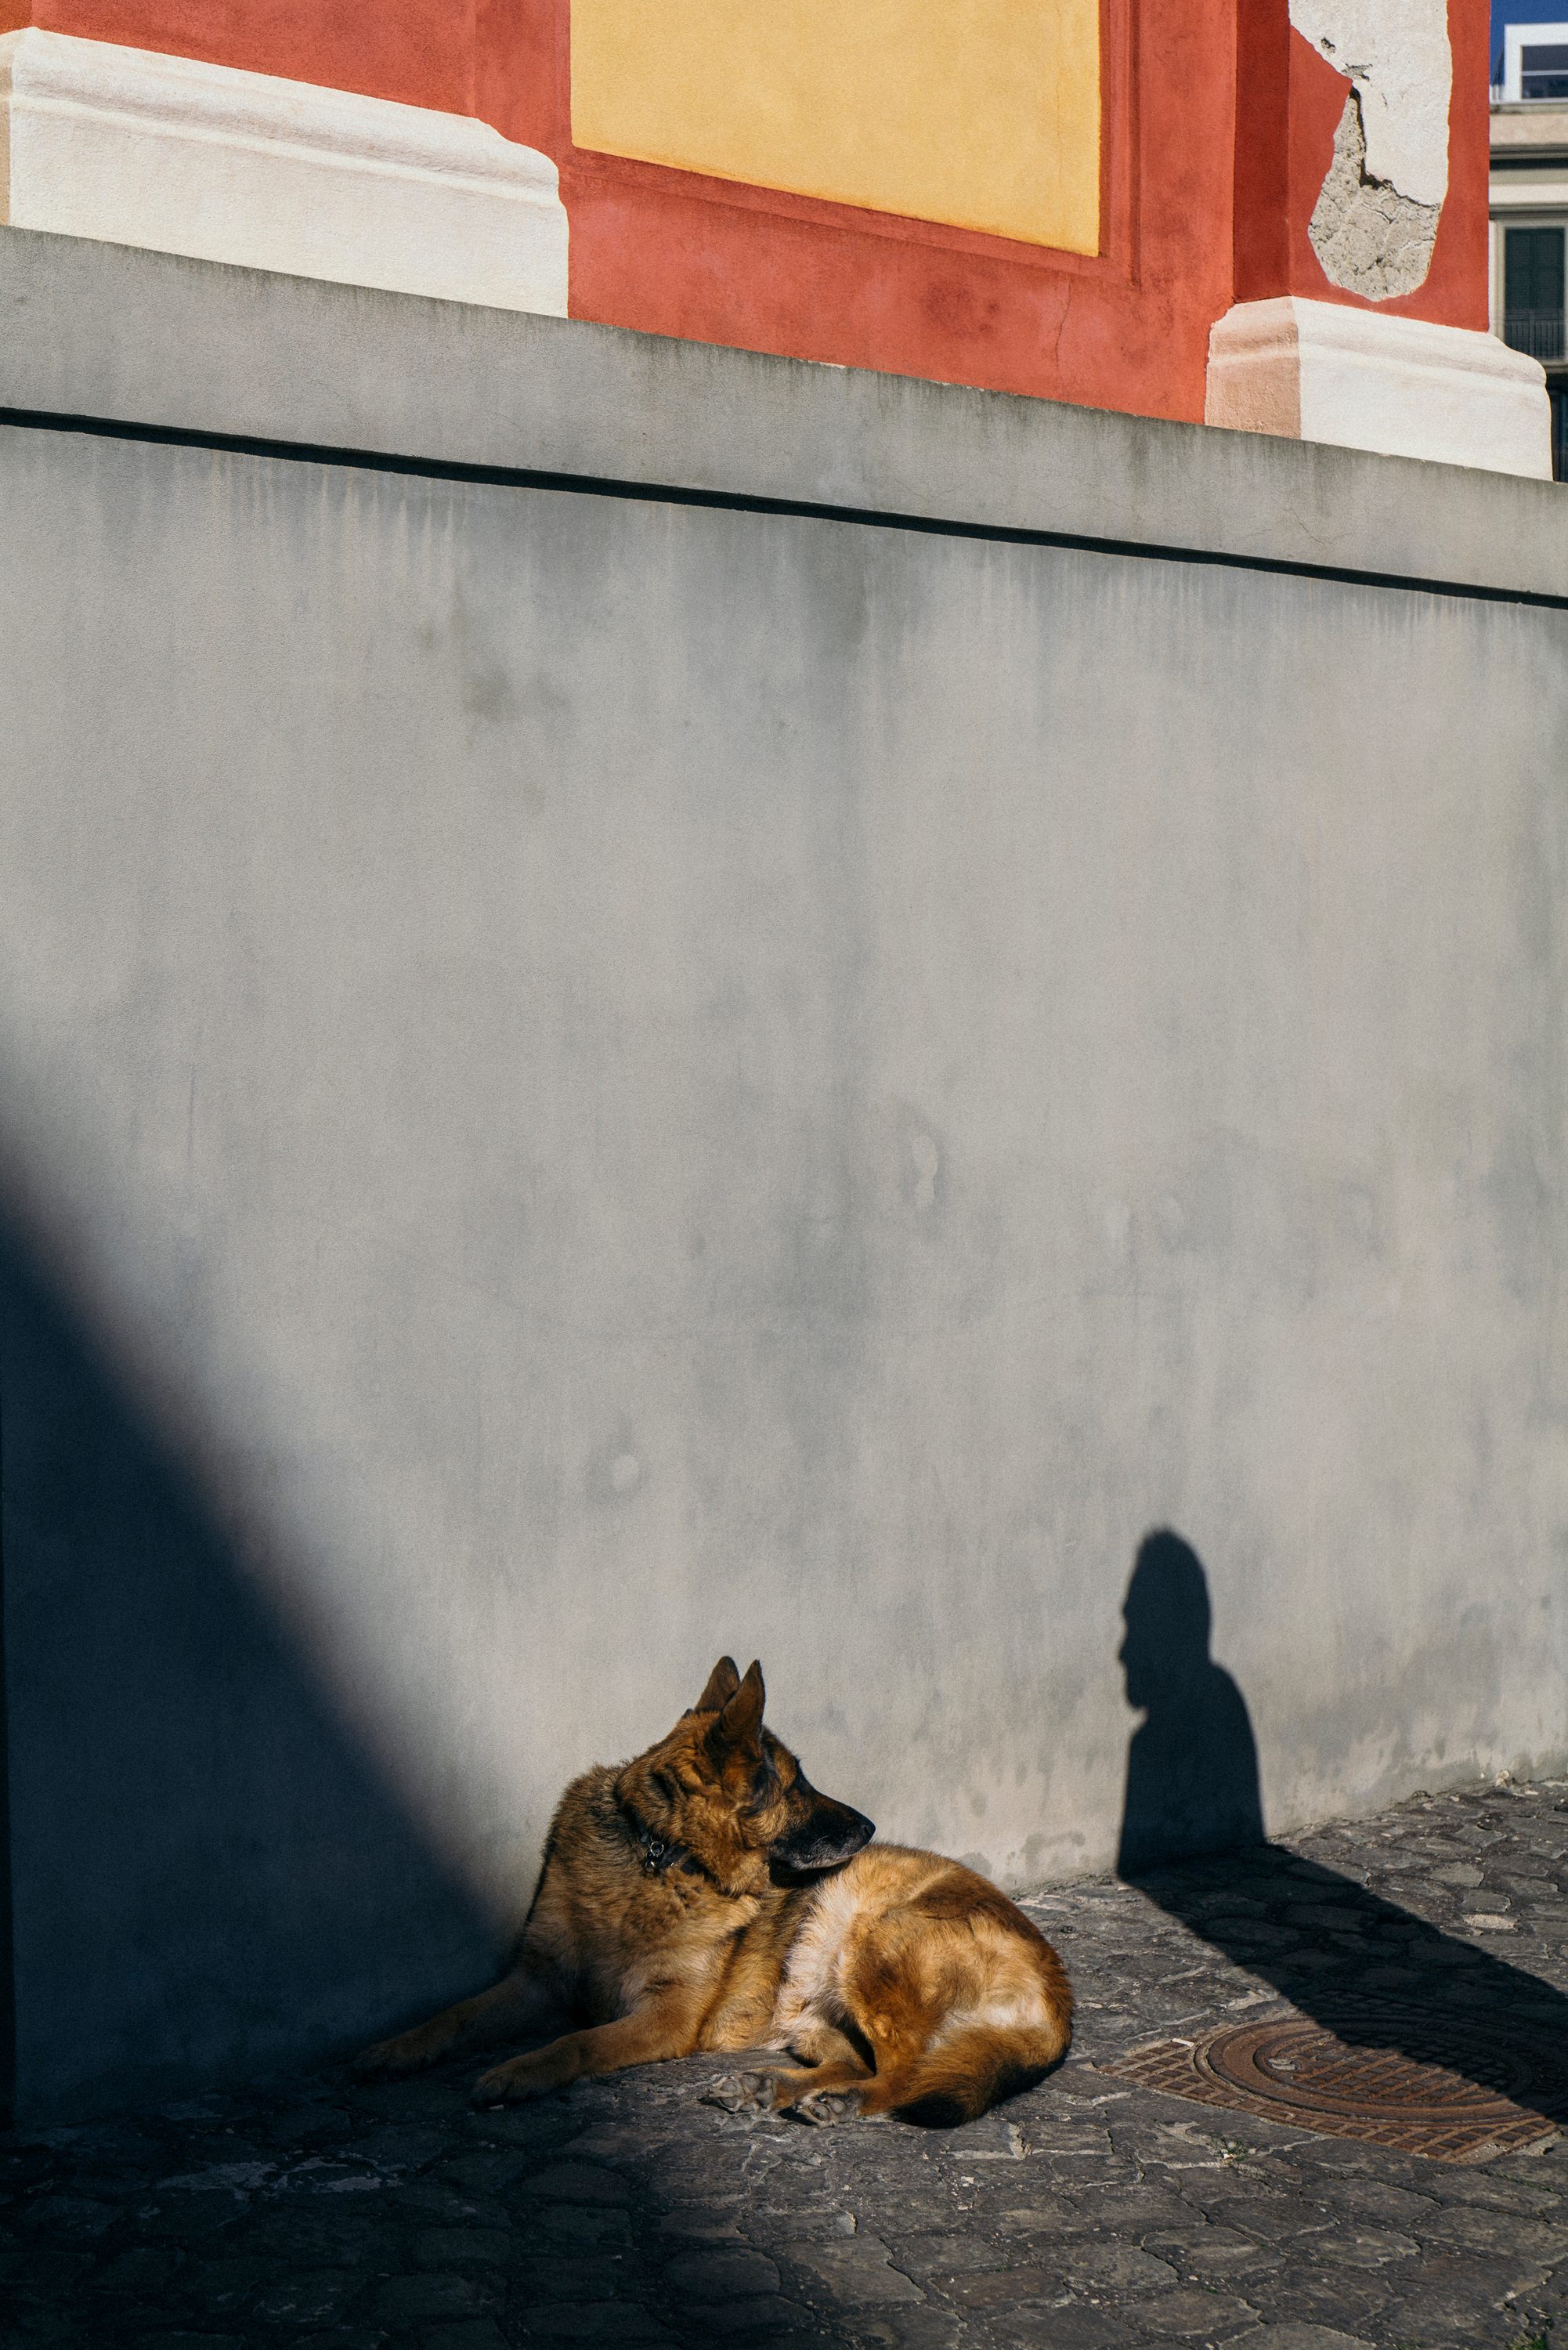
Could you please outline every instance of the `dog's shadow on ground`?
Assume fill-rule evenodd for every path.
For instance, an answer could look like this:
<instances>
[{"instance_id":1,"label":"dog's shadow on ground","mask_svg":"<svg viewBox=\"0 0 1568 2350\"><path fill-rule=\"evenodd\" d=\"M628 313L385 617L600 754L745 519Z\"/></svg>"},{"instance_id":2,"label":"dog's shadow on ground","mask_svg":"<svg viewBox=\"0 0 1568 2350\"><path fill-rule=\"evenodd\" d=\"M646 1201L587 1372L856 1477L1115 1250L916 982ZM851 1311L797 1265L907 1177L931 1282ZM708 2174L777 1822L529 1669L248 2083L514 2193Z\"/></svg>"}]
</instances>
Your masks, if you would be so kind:
<instances>
[{"instance_id":1,"label":"dog's shadow on ground","mask_svg":"<svg viewBox=\"0 0 1568 2350\"><path fill-rule=\"evenodd\" d=\"M1128 1703L1146 1716L1130 1742L1117 1872L1167 1913L1346 2043L1394 2048L1422 2064L1438 2063L1485 2089L1502 2086L1484 2043L1490 2021L1568 2046L1568 1998L1548 1982L1436 1926L1339 1872L1266 1841L1256 1746L1247 1705L1234 1679L1210 1654L1211 1611L1205 1571L1194 1550L1176 1534L1160 1530L1140 1545L1124 1607L1126 1632L1119 1654ZM1568 2125L1568 2098L1551 2090L1531 2107Z\"/></svg>"}]
</instances>

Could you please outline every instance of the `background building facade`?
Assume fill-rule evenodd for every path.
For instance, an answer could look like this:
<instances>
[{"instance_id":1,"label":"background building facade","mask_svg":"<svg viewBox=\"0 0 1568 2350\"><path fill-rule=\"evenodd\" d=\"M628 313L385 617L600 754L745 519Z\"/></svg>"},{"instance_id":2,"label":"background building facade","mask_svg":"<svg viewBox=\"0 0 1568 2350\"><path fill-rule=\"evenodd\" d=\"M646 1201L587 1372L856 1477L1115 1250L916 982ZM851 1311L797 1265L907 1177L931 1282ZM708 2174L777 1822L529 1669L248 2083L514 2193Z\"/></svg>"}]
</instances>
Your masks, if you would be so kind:
<instances>
[{"instance_id":1,"label":"background building facade","mask_svg":"<svg viewBox=\"0 0 1568 2350\"><path fill-rule=\"evenodd\" d=\"M1508 26L1499 61L1502 69L1493 89L1491 143L1491 313L1494 331L1511 346L1543 363L1551 402L1553 472L1560 480L1568 474L1568 339L1565 336L1565 253L1568 249L1568 22Z\"/></svg>"}]
</instances>

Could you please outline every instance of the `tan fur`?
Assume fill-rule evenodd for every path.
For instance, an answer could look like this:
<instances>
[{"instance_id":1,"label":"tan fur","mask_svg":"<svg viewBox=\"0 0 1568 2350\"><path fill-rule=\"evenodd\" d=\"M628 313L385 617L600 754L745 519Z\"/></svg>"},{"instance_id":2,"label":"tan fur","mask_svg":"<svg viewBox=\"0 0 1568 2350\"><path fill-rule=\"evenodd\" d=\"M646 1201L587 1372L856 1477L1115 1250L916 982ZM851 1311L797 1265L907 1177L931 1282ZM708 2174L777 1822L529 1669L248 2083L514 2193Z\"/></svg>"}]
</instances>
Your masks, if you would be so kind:
<instances>
[{"instance_id":1,"label":"tan fur","mask_svg":"<svg viewBox=\"0 0 1568 2350\"><path fill-rule=\"evenodd\" d=\"M1057 2063L1069 2043L1072 1996L1060 1960L1032 1923L993 1887L951 1860L892 1846L865 1845L872 1824L810 1786L794 1758L763 1725L763 1684L755 1663L743 1679L723 1658L697 1703L665 1739L627 1765L592 1769L566 1789L551 1828L539 1884L513 1968L496 1987L362 2054L358 2070L382 2078L416 2071L468 2047L572 2025L543 2046L495 2066L478 2081L474 2101L489 2105L550 2093L582 2076L701 2051L755 2051L763 2069L742 2077L731 2100L827 2121L848 2112L944 2122L971 2118Z\"/></svg>"},{"instance_id":2,"label":"tan fur","mask_svg":"<svg viewBox=\"0 0 1568 2350\"><path fill-rule=\"evenodd\" d=\"M801 2055L820 2069L782 2074L774 2089L774 2108L814 2108L823 2096L845 2095L859 2113L950 2124L974 2118L1000 2098L1037 2079L1064 2055L1070 2039L1072 1994L1061 1960L1030 1920L995 1887L963 1866L930 1853L875 1843L837 1871L815 1898L787 1954L770 2035L773 2044ZM847 2043L847 2054L828 2055L833 2040Z\"/></svg>"}]
</instances>

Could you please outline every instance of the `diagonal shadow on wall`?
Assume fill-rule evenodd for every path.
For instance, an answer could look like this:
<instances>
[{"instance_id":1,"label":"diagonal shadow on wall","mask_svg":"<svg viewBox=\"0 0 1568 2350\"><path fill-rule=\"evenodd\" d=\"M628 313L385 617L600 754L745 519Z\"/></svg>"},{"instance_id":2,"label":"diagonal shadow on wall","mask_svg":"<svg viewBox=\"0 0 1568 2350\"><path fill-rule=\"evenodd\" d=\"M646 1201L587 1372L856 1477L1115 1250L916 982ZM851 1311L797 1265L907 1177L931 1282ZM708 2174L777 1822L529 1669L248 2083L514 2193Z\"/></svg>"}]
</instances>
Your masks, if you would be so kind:
<instances>
[{"instance_id":1,"label":"diagonal shadow on wall","mask_svg":"<svg viewBox=\"0 0 1568 2350\"><path fill-rule=\"evenodd\" d=\"M242 1570L213 1514L17 1231L0 1224L0 1513L9 1797L9 2025L16 2114L28 2119L100 2110L158 2092L256 2074L352 2043L477 1985L494 1967L497 1930L417 1830Z\"/></svg>"},{"instance_id":2,"label":"diagonal shadow on wall","mask_svg":"<svg viewBox=\"0 0 1568 2350\"><path fill-rule=\"evenodd\" d=\"M1442 1929L1340 1873L1265 1841L1255 1741L1242 1692L1210 1653L1211 1613L1206 1575L1197 1554L1177 1534L1162 1529L1141 1544L1124 1605L1126 1633L1119 1654L1129 1703L1146 1715L1130 1743L1117 1871L1167 1913L1347 2043L1397 2048L1420 2064L1438 2062L1479 2085L1494 2089L1476 2027L1487 2019L1531 2027L1544 2043L1568 2046L1568 1998L1551 1984ZM1551 2092L1535 2107L1552 2120L1568 2123L1568 2100ZM1375 2041L1366 2025L1369 2000L1380 2010ZM1410 2027L1403 2042L1396 2021L1403 2015Z\"/></svg>"}]
</instances>

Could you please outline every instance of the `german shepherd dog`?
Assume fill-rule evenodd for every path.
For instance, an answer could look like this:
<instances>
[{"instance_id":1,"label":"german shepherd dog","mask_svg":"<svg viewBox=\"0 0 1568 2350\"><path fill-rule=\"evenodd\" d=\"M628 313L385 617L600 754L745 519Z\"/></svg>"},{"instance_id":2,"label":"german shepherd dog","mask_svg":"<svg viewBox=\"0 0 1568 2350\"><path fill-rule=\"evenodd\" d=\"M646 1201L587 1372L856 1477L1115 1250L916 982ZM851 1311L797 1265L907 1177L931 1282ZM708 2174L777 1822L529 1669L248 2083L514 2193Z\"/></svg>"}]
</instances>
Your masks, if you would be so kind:
<instances>
[{"instance_id":1,"label":"german shepherd dog","mask_svg":"<svg viewBox=\"0 0 1568 2350\"><path fill-rule=\"evenodd\" d=\"M714 2099L732 2110L784 2112L812 2123L892 2115L928 2125L958 2125L1037 2080L1066 2052L1073 1997L1060 1958L1035 1928L996 1887L959 1864L930 1853L876 1843L870 1820L811 1786L795 1758L763 1724L764 1682L755 1661L742 1679L727 1656L670 1733L628 1764L594 1767L566 1788L549 1832L540 1879L512 1968L495 1987L363 2054L355 2067L366 2078L406 2075L468 2047L575 2026L483 2074L473 2101L489 2106L556 2092L578 2078L699 2052L746 2052L755 2069L721 2085Z\"/></svg>"}]
</instances>

